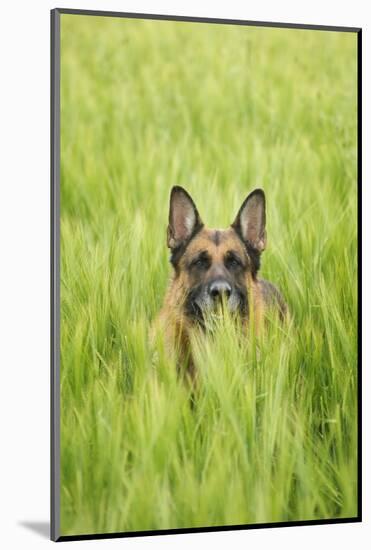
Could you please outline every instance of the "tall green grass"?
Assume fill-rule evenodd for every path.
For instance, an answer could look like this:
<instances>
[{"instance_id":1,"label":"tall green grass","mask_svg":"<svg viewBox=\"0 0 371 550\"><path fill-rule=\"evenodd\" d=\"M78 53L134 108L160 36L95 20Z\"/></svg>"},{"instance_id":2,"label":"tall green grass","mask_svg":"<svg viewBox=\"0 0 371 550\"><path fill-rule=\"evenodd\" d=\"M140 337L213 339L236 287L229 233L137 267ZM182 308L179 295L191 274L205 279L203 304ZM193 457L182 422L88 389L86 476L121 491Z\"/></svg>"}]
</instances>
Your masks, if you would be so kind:
<instances>
[{"instance_id":1,"label":"tall green grass","mask_svg":"<svg viewBox=\"0 0 371 550\"><path fill-rule=\"evenodd\" d=\"M345 33L145 21L62 15L61 166L61 533L73 534L351 517L357 514L357 426L356 35ZM147 335L162 302L170 271L165 238L169 191L174 184L183 185L192 194L207 225L217 227L229 226L245 196L255 187L263 187L267 197L268 249L264 254L261 275L278 285L289 303L293 321L287 328L272 320L264 336L242 340L227 318L208 339L194 342L200 382L191 407L189 390L176 376L175 366L165 354L161 334L152 350Z\"/></svg>"}]
</instances>

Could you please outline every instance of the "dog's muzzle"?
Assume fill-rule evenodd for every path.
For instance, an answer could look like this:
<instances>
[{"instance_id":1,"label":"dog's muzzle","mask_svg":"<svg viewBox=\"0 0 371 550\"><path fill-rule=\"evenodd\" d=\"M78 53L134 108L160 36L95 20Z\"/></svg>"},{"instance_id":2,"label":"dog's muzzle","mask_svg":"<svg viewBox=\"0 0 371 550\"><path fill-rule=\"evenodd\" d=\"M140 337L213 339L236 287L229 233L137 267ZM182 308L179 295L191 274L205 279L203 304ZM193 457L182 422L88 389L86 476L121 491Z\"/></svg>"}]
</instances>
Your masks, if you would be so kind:
<instances>
[{"instance_id":1,"label":"dog's muzzle","mask_svg":"<svg viewBox=\"0 0 371 550\"><path fill-rule=\"evenodd\" d=\"M196 288L190 292L186 301L186 314L195 320L202 322L205 315L212 313L221 308L225 308L231 313L238 313L242 315L247 315L247 295L246 291L234 287L227 281L223 279L212 280L208 285L203 285Z\"/></svg>"}]
</instances>

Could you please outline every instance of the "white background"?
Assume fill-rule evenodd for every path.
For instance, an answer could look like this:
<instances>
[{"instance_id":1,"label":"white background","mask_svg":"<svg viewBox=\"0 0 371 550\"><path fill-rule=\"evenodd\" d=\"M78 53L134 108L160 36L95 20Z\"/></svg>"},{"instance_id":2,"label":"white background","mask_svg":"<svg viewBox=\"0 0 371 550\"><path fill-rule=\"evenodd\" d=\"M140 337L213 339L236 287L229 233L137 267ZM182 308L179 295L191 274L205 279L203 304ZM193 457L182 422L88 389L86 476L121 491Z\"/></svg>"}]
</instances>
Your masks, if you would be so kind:
<instances>
[{"instance_id":1,"label":"white background","mask_svg":"<svg viewBox=\"0 0 371 550\"><path fill-rule=\"evenodd\" d=\"M0 423L0 545L4 548L38 548L54 544L48 540L49 498L49 178L49 85L50 44L49 9L56 7L66 7L272 21L363 27L364 129L363 206L365 220L363 233L364 249L364 381L364 463L366 467L370 456L370 373L370 292L367 287L370 274L370 248L368 244L370 225L370 190L368 185L370 169L366 152L371 152L369 99L371 95L369 70L365 68L370 48L368 2L355 0L320 1L256 0L252 2L232 0L221 2L205 0L167 1L82 0L56 3L48 0L7 0L1 5L0 28L0 241ZM196 534L102 541L71 542L69 547L90 548L124 546L128 548L186 548L191 543L196 549L209 545L224 547L295 548L368 548L367 535L371 539L370 520L370 477L367 469L364 473L364 524L358 524L270 529L221 533Z\"/></svg>"}]
</instances>

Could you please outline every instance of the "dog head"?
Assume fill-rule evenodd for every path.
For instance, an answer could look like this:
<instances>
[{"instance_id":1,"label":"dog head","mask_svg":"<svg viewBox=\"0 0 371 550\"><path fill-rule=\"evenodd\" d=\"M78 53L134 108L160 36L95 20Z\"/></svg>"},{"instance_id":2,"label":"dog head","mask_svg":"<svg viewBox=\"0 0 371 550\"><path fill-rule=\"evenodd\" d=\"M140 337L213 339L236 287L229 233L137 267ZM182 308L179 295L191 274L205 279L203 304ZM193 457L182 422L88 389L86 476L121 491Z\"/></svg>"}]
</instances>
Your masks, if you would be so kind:
<instances>
[{"instance_id":1,"label":"dog head","mask_svg":"<svg viewBox=\"0 0 371 550\"><path fill-rule=\"evenodd\" d=\"M236 312L246 317L248 311L248 289L249 281L254 280L260 266L260 256L266 245L265 216L265 196L262 190L256 189L245 199L233 223L226 229L210 229L204 226L192 197L182 188L178 186L172 188L170 200L169 222L167 236L168 247L171 251L171 262L174 268L176 278L181 278L180 284L184 290L184 300L185 314L192 319L201 321L206 313L212 312L222 304L232 313Z\"/></svg>"}]
</instances>

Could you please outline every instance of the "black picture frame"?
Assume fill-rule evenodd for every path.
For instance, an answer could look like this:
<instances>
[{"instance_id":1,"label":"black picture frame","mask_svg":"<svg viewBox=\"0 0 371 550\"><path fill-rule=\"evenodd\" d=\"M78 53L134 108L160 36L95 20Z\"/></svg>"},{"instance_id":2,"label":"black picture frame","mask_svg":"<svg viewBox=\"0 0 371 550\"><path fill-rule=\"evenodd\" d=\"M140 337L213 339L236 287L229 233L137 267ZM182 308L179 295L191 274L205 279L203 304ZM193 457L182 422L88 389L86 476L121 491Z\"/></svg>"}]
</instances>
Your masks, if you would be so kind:
<instances>
[{"instance_id":1,"label":"black picture frame","mask_svg":"<svg viewBox=\"0 0 371 550\"><path fill-rule=\"evenodd\" d=\"M362 156L362 29L357 27L334 26L311 24L300 24L214 18L105 11L56 8L51 11L51 114L50 139L51 149L50 153L51 165L51 282L51 334L50 346L51 352L51 424L50 436L51 444L51 471L50 534L52 540L57 542L66 541L146 536L201 532L210 532L330 524L362 522L362 338ZM241 525L235 525L172 529L90 534L61 536L60 531L60 380L59 372L60 364L60 53L60 18L62 14L139 19L160 20L262 27L269 27L355 33L357 37L357 232L358 236L357 251L358 273L358 438L358 490L357 515L353 517L318 520L288 521Z\"/></svg>"}]
</instances>

